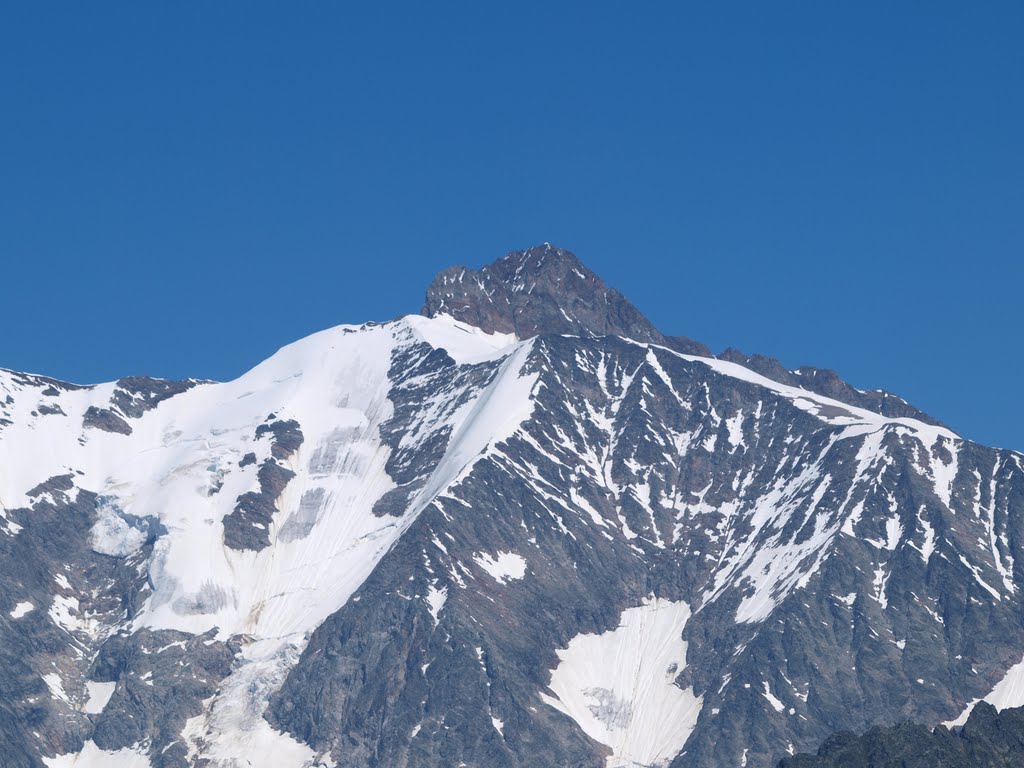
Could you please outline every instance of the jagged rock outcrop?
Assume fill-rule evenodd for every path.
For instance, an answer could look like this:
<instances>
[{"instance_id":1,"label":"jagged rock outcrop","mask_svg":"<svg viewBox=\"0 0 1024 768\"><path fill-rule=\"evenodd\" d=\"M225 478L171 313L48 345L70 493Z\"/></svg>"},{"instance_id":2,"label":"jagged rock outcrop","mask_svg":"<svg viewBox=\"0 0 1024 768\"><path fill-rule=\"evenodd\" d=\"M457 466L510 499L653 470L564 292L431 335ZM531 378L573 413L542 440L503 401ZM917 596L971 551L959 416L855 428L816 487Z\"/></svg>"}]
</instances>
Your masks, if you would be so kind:
<instances>
[{"instance_id":1,"label":"jagged rock outcrop","mask_svg":"<svg viewBox=\"0 0 1024 768\"><path fill-rule=\"evenodd\" d=\"M918 724L904 723L888 728L875 727L860 737L846 730L829 738L815 756L801 755L784 759L779 764L779 768L1014 768L1024 765L1024 709L1016 708L998 712L989 704L981 703L974 710L963 728L950 730L942 726L932 730Z\"/></svg>"},{"instance_id":2,"label":"jagged rock outcrop","mask_svg":"<svg viewBox=\"0 0 1024 768\"><path fill-rule=\"evenodd\" d=\"M539 335L564 334L587 336L611 335L663 345L688 355L715 357L705 345L683 336L662 335L619 291L609 287L571 252L546 244L523 251L515 251L479 270L453 266L438 273L428 289L422 313L429 317L443 313L487 332L512 333L523 339ZM757 354L749 356L730 347L716 357L744 366L776 382L800 388L890 417L908 417L934 424L940 423L899 397L883 390L861 391L846 383L835 371L806 366L790 372L777 359Z\"/></svg>"},{"instance_id":3,"label":"jagged rock outcrop","mask_svg":"<svg viewBox=\"0 0 1024 768\"><path fill-rule=\"evenodd\" d=\"M830 398L893 418L910 418L941 426L940 422L897 396L883 390L862 391L853 387L842 379L836 371L808 366L802 366L792 371L785 368L777 359L757 354L749 356L733 348L728 348L717 357L740 364L772 380L792 386L805 389Z\"/></svg>"},{"instance_id":4,"label":"jagged rock outcrop","mask_svg":"<svg viewBox=\"0 0 1024 768\"><path fill-rule=\"evenodd\" d=\"M489 333L513 333L523 340L541 335L617 336L665 345L689 354L711 356L710 349L682 336L667 337L655 328L644 315L617 290L609 287L572 253L548 244L522 251L515 251L477 271L462 267L451 267L437 274L428 289L422 313L428 317L446 315Z\"/></svg>"}]
</instances>

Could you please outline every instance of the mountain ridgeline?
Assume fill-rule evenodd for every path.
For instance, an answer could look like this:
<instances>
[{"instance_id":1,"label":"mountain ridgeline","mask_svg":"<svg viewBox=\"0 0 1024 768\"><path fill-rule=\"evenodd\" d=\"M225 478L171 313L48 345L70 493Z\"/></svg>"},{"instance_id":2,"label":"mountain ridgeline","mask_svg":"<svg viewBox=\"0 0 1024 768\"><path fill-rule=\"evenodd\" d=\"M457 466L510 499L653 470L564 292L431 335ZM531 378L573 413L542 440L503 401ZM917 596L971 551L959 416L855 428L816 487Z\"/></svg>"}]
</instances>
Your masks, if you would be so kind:
<instances>
[{"instance_id":1,"label":"mountain ridgeline","mask_svg":"<svg viewBox=\"0 0 1024 768\"><path fill-rule=\"evenodd\" d=\"M0 738L5 766L64 768L342 768L820 768L903 765L1010 765L1020 750L1019 706L1024 704L1024 456L971 443L894 394L857 391L831 370L785 368L776 360L729 350L717 356L697 341L664 334L570 253L547 245L512 253L481 269L447 268L431 282L422 313L387 322L333 328L293 343L233 382L168 382L138 376L92 387L0 370Z\"/></svg>"},{"instance_id":2,"label":"mountain ridgeline","mask_svg":"<svg viewBox=\"0 0 1024 768\"><path fill-rule=\"evenodd\" d=\"M999 712L990 704L981 701L973 710L964 726L952 731L941 725L933 731L920 725L904 723L888 728L876 727L859 737L849 732L840 732L827 739L816 756L802 755L782 760L778 768L1016 768L1024 764L1024 708L1013 708Z\"/></svg>"}]
</instances>

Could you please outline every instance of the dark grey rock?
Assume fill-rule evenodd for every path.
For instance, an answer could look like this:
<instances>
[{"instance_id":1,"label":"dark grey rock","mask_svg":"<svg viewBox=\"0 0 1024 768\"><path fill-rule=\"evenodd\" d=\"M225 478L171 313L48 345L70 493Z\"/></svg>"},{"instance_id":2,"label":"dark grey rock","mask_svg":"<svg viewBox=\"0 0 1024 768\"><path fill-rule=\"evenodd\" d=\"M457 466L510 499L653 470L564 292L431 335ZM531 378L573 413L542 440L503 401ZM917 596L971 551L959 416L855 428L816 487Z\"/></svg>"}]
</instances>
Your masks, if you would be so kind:
<instances>
[{"instance_id":1,"label":"dark grey rock","mask_svg":"<svg viewBox=\"0 0 1024 768\"><path fill-rule=\"evenodd\" d=\"M235 549L260 551L270 545L270 530L279 499L286 485L296 475L293 471L279 463L291 457L304 441L299 424L295 420L280 421L272 413L265 422L256 428L254 437L258 440L268 438L271 443L271 456L261 464L257 474L258 490L249 492L239 497L232 513L223 519L225 545ZM256 462L255 453L247 453L239 463L240 468ZM288 535L294 535L302 524L297 528L292 527ZM220 488L215 486L214 493Z\"/></svg>"},{"instance_id":2,"label":"dark grey rock","mask_svg":"<svg viewBox=\"0 0 1024 768\"><path fill-rule=\"evenodd\" d=\"M444 313L488 332L515 333L521 338L552 334L565 334L585 336L617 335L640 341L707 352L705 347L682 337L666 338L619 292L607 286L572 253L547 244L522 251L514 251L480 270L452 267L439 273L428 288L423 314L429 317Z\"/></svg>"},{"instance_id":3,"label":"dark grey rock","mask_svg":"<svg viewBox=\"0 0 1024 768\"><path fill-rule=\"evenodd\" d=\"M91 405L86 411L83 418L83 426L108 432L126 435L132 434L132 428L125 420L110 409L102 409Z\"/></svg>"},{"instance_id":4,"label":"dark grey rock","mask_svg":"<svg viewBox=\"0 0 1024 768\"><path fill-rule=\"evenodd\" d=\"M256 440L270 434L272 443L271 454L275 459L284 460L290 457L301 445L303 441L303 436L298 423L293 420L282 421L275 420L261 425L255 431Z\"/></svg>"},{"instance_id":5,"label":"dark grey rock","mask_svg":"<svg viewBox=\"0 0 1024 768\"><path fill-rule=\"evenodd\" d=\"M799 755L781 760L778 768L1017 768L1024 764L1024 708L1009 709L999 713L989 704L981 702L975 708L964 727L951 731L942 726L931 730L919 724L903 723L888 728L876 727L859 737L848 731L842 731L828 738L815 756Z\"/></svg>"},{"instance_id":6,"label":"dark grey rock","mask_svg":"<svg viewBox=\"0 0 1024 768\"><path fill-rule=\"evenodd\" d=\"M381 439L391 450L386 466L387 474L399 485L374 503L374 514L400 516L404 513L444 454L450 437L450 430L445 426L429 431L429 436L406 446L402 439L413 430L422 428L424 405L432 400L440 400L443 404L433 416L441 422L465 404L479 388L486 385L498 370L498 362L474 366L457 366L445 350L433 348L422 342L398 348L393 357L389 373L393 386L388 395L394 406L393 416L381 426Z\"/></svg>"},{"instance_id":7,"label":"dark grey rock","mask_svg":"<svg viewBox=\"0 0 1024 768\"><path fill-rule=\"evenodd\" d=\"M259 490L246 493L239 497L235 509L223 519L225 545L238 550L260 550L270 545L269 533L273 517L277 510L277 502L286 485L296 475L293 471L278 464L276 459L268 458L260 467L258 474Z\"/></svg>"},{"instance_id":8,"label":"dark grey rock","mask_svg":"<svg viewBox=\"0 0 1024 768\"><path fill-rule=\"evenodd\" d=\"M52 477L28 491L27 495L34 498L38 497L45 493L57 493L62 494L71 490L74 486L74 475L70 474L61 475Z\"/></svg>"},{"instance_id":9,"label":"dark grey rock","mask_svg":"<svg viewBox=\"0 0 1024 768\"><path fill-rule=\"evenodd\" d=\"M772 380L809 391L892 418L912 418L930 424L942 426L941 422L897 396L883 390L861 391L848 384L834 370L803 366L793 371L788 370L777 359L757 354L749 356L733 348L728 348L717 357L742 365Z\"/></svg>"},{"instance_id":10,"label":"dark grey rock","mask_svg":"<svg viewBox=\"0 0 1024 768\"><path fill-rule=\"evenodd\" d=\"M139 376L133 376L119 379L110 401L112 408L126 418L138 418L165 400L187 391L200 383L196 380L175 381Z\"/></svg>"},{"instance_id":11,"label":"dark grey rock","mask_svg":"<svg viewBox=\"0 0 1024 768\"><path fill-rule=\"evenodd\" d=\"M84 700L90 660L98 649L97 637L71 624L62 627L53 616L70 614L76 619L114 626L133 618L141 595L147 588L143 564L152 550L148 544L130 558L103 557L90 548L90 531L97 518L97 497L83 489L71 494L70 475L52 478L35 489L36 500L30 509L8 510L8 517L21 528L16 536L0 534L0 693L0 743L3 749L3 765L42 767L41 757L77 751L92 734L92 721L77 708ZM42 675L56 675L70 699L66 701L52 696ZM34 607L18 619L11 616L12 608L25 601ZM62 607L55 615L51 609L59 603Z\"/></svg>"},{"instance_id":12,"label":"dark grey rock","mask_svg":"<svg viewBox=\"0 0 1024 768\"><path fill-rule=\"evenodd\" d=\"M116 686L110 700L100 715L94 717L92 737L99 748L113 751L148 742L151 764L155 768L187 768L194 764L187 759L187 749L180 736L186 720L203 713L202 701L217 693L219 682L230 673L238 647L218 641L212 631L203 635L192 635L175 631L143 629L132 634L114 635L102 645L91 670L91 679L98 682L115 682Z\"/></svg>"}]
</instances>

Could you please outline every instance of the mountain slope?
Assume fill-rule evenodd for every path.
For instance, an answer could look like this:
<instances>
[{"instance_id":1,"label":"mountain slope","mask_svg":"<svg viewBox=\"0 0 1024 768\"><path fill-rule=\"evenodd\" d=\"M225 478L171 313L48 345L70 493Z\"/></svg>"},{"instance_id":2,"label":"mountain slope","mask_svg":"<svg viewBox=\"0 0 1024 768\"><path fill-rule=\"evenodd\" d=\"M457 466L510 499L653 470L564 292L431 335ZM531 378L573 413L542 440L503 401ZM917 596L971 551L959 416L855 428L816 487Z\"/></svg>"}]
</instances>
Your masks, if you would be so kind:
<instances>
[{"instance_id":1,"label":"mountain slope","mask_svg":"<svg viewBox=\"0 0 1024 768\"><path fill-rule=\"evenodd\" d=\"M946 768L1015 768L1024 762L1024 709L1010 709L999 713L990 705L981 705L973 711L963 728L952 732L941 726L933 731L918 725L901 724L891 728L875 728L860 737L845 731L830 738L816 756L801 755L781 761L778 768L932 768L937 765Z\"/></svg>"},{"instance_id":2,"label":"mountain slope","mask_svg":"<svg viewBox=\"0 0 1024 768\"><path fill-rule=\"evenodd\" d=\"M705 345L682 336L664 336L621 293L611 288L568 251L546 244L524 251L515 251L477 271L455 266L440 272L429 286L422 312L425 316L447 315L489 332L516 333L521 339L539 335L563 334L585 336L615 335L643 342L653 342L686 354L715 357ZM909 417L938 425L937 421L897 396L882 390L861 391L844 382L835 371L806 366L790 372L776 359L760 355L748 356L730 347L718 357L739 364L777 382L800 388L855 406L893 417Z\"/></svg>"},{"instance_id":3,"label":"mountain slope","mask_svg":"<svg viewBox=\"0 0 1024 768\"><path fill-rule=\"evenodd\" d=\"M1021 542L1024 508L1024 458L970 443L894 398L839 401L710 353L695 343L663 335L568 253L549 246L512 254L478 273L448 269L430 287L424 317L332 329L289 346L233 383L133 380L84 388L15 373L0 374L0 490L5 530L0 535L0 637L8 651L0 659L0 736L13 765L268 766L770 766L792 752L812 750L832 732L912 719L931 725L956 719L1024 658Z\"/></svg>"}]
</instances>

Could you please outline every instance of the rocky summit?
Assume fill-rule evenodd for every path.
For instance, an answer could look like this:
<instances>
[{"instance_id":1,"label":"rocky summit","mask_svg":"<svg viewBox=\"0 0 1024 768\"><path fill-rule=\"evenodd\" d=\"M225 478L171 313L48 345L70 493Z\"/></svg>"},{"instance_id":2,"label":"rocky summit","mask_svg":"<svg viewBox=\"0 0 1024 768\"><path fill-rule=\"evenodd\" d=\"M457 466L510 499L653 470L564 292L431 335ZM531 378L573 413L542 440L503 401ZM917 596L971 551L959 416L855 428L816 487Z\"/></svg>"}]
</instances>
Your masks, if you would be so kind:
<instances>
[{"instance_id":1,"label":"rocky summit","mask_svg":"<svg viewBox=\"0 0 1024 768\"><path fill-rule=\"evenodd\" d=\"M137 376L90 387L0 370L0 751L4 768L328 768L739 768L919 765L879 761L909 745L969 760L991 750L1020 755L1020 716L1008 710L1024 702L1024 455L971 443L894 394L856 390L831 370L784 368L776 359L729 350L717 355L689 338L667 335L567 251L546 245L510 254L483 269L447 268L430 284L422 313L387 322L332 328L292 344L232 382L165 381Z\"/></svg>"}]
</instances>

